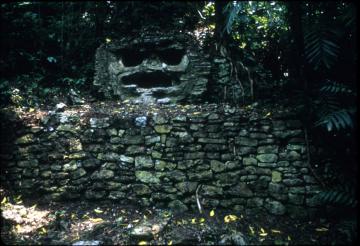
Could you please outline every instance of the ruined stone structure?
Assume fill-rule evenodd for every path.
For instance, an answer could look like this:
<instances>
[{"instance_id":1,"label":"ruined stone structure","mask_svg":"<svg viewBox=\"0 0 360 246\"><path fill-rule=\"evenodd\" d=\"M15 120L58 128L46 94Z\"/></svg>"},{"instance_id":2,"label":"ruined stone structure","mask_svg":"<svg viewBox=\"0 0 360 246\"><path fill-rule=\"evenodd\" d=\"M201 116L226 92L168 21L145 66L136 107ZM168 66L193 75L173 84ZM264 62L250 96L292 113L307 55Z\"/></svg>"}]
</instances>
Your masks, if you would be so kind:
<instances>
[{"instance_id":1,"label":"ruined stone structure","mask_svg":"<svg viewBox=\"0 0 360 246\"><path fill-rule=\"evenodd\" d=\"M202 97L207 87L210 70L210 64L207 57L203 52L193 37L187 34L171 31L164 32L151 30L152 31L144 30L135 37L124 37L118 40L113 40L100 46L97 50L96 55L96 63L95 68L96 72L94 83L99 92L103 93L108 98L119 98L123 100L129 99L141 103L148 103L155 102L164 103L184 101L191 102L198 102L202 100Z\"/></svg>"},{"instance_id":2,"label":"ruined stone structure","mask_svg":"<svg viewBox=\"0 0 360 246\"><path fill-rule=\"evenodd\" d=\"M253 211L257 209L266 209L270 214L281 215L286 214L307 215L312 213L318 204L313 195L319 190L319 186L311 174L306 162L306 148L301 124L290 111L273 113L270 117L262 110L223 107L214 106L199 112L184 112L180 110L176 115L164 114L174 109L167 105L159 110L162 114L127 116L116 112L88 117L82 113L77 113L71 110L57 113L44 117L40 125L20 129L14 133L12 141L8 143L12 148L1 155L2 162L6 163L3 178L11 182L13 188L26 194L43 196L49 200L66 199L113 199L120 203L136 202L146 206L151 205L170 207L179 211L196 208L195 191L198 186L202 185L199 193L202 204L207 207L218 207L233 208L240 211Z\"/></svg>"}]
</instances>

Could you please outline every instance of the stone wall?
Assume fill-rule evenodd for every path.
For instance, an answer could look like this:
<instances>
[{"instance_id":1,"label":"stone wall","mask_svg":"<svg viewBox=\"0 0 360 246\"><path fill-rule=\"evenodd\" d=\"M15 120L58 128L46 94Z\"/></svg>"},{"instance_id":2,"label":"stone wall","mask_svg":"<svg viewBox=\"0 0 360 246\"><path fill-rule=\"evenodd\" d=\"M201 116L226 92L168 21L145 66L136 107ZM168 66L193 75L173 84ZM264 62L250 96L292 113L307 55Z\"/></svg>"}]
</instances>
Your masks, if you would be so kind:
<instances>
[{"instance_id":1,"label":"stone wall","mask_svg":"<svg viewBox=\"0 0 360 246\"><path fill-rule=\"evenodd\" d=\"M237 108L209 105L198 110L191 110L191 105L179 106L163 106L158 112L151 115L130 115L115 109L109 114L105 113L89 114L69 109L63 112L53 112L42 118L40 125L17 129L7 151L1 154L3 172L2 181L10 182L13 188L26 194L40 195L49 200L68 199L110 199L125 203L133 202L145 205L167 206L177 210L196 209L195 191L198 185L202 185L199 191L201 203L207 207L224 207L239 210L249 210L264 209L274 215L307 213L315 210L317 204L312 198L319 188L306 165L306 150L301 123L295 118L290 109L270 113L263 109Z\"/></svg>"}]
</instances>

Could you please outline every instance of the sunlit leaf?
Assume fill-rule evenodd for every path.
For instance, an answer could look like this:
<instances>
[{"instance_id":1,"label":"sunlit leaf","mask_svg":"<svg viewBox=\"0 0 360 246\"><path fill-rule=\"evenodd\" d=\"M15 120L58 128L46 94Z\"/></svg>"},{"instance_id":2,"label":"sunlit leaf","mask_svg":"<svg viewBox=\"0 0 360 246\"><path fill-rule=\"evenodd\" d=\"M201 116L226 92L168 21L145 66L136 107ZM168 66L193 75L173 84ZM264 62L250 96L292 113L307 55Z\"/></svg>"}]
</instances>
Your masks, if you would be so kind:
<instances>
[{"instance_id":1,"label":"sunlit leaf","mask_svg":"<svg viewBox=\"0 0 360 246\"><path fill-rule=\"evenodd\" d=\"M274 233L281 233L281 231L280 230L272 229L271 228L271 232Z\"/></svg>"},{"instance_id":2,"label":"sunlit leaf","mask_svg":"<svg viewBox=\"0 0 360 246\"><path fill-rule=\"evenodd\" d=\"M196 222L196 218L192 218L191 221L192 224L195 224Z\"/></svg>"},{"instance_id":3,"label":"sunlit leaf","mask_svg":"<svg viewBox=\"0 0 360 246\"><path fill-rule=\"evenodd\" d=\"M290 241L291 241L291 238L288 234L287 240Z\"/></svg>"},{"instance_id":4,"label":"sunlit leaf","mask_svg":"<svg viewBox=\"0 0 360 246\"><path fill-rule=\"evenodd\" d=\"M200 218L199 222L202 223L206 222L205 221L205 218Z\"/></svg>"},{"instance_id":5,"label":"sunlit leaf","mask_svg":"<svg viewBox=\"0 0 360 246\"><path fill-rule=\"evenodd\" d=\"M102 213L103 213L103 211L99 209L94 209L94 212L99 214Z\"/></svg>"},{"instance_id":6,"label":"sunlit leaf","mask_svg":"<svg viewBox=\"0 0 360 246\"><path fill-rule=\"evenodd\" d=\"M267 236L268 233L262 228L260 228L261 233L259 233L259 235L265 237L263 236Z\"/></svg>"},{"instance_id":7,"label":"sunlit leaf","mask_svg":"<svg viewBox=\"0 0 360 246\"><path fill-rule=\"evenodd\" d=\"M320 228L319 228L314 229L318 232L324 232L328 231L328 228L322 227Z\"/></svg>"},{"instance_id":8,"label":"sunlit leaf","mask_svg":"<svg viewBox=\"0 0 360 246\"><path fill-rule=\"evenodd\" d=\"M1 204L3 204L7 202L7 198L5 197L4 197L1 202Z\"/></svg>"},{"instance_id":9,"label":"sunlit leaf","mask_svg":"<svg viewBox=\"0 0 360 246\"><path fill-rule=\"evenodd\" d=\"M211 216L209 217L213 217L215 215L215 211L213 210L211 210L209 215Z\"/></svg>"},{"instance_id":10,"label":"sunlit leaf","mask_svg":"<svg viewBox=\"0 0 360 246\"><path fill-rule=\"evenodd\" d=\"M224 218L224 222L227 223L232 222L237 220L239 218L235 215L226 215Z\"/></svg>"},{"instance_id":11,"label":"sunlit leaf","mask_svg":"<svg viewBox=\"0 0 360 246\"><path fill-rule=\"evenodd\" d=\"M141 220L138 219L136 219L131 222L136 223L137 223Z\"/></svg>"},{"instance_id":12,"label":"sunlit leaf","mask_svg":"<svg viewBox=\"0 0 360 246\"><path fill-rule=\"evenodd\" d=\"M140 245L147 245L148 244L147 241L141 241L137 244Z\"/></svg>"},{"instance_id":13,"label":"sunlit leaf","mask_svg":"<svg viewBox=\"0 0 360 246\"><path fill-rule=\"evenodd\" d=\"M19 231L21 230L21 225L19 224L16 225L16 230Z\"/></svg>"},{"instance_id":14,"label":"sunlit leaf","mask_svg":"<svg viewBox=\"0 0 360 246\"><path fill-rule=\"evenodd\" d=\"M103 222L103 219L101 218L91 218L90 221L94 223Z\"/></svg>"},{"instance_id":15,"label":"sunlit leaf","mask_svg":"<svg viewBox=\"0 0 360 246\"><path fill-rule=\"evenodd\" d=\"M249 226L250 231L253 236L255 232L253 227L251 226Z\"/></svg>"},{"instance_id":16,"label":"sunlit leaf","mask_svg":"<svg viewBox=\"0 0 360 246\"><path fill-rule=\"evenodd\" d=\"M174 241L170 240L167 245L172 245L174 243L172 242Z\"/></svg>"}]
</instances>

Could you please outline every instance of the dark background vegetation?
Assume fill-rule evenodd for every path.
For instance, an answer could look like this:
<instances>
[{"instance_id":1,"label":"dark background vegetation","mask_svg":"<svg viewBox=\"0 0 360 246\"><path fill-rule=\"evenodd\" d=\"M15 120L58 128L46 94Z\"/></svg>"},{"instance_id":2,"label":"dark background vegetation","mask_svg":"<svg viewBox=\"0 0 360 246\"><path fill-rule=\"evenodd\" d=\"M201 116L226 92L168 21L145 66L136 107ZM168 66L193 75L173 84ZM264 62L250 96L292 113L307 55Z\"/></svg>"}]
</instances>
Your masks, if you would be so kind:
<instances>
[{"instance_id":1,"label":"dark background vegetation","mask_svg":"<svg viewBox=\"0 0 360 246\"><path fill-rule=\"evenodd\" d=\"M53 102L73 89L82 95L91 95L91 88L94 72L94 56L96 48L104 42L127 35L135 35L146 26L163 29L174 29L185 32L197 32L204 40L204 48L211 54L225 56L238 67L239 75L253 81L256 95L243 103L248 104L261 99L256 90L257 82L267 84L269 88L268 94L272 101L284 102L299 110L299 118L303 121L309 136L310 144L317 147L312 151L311 161L317 168L324 186L323 198L330 204L339 204L346 207L355 199L357 166L357 144L356 140L357 126L356 112L357 86L356 5L350 2L256 2L186 2L154 1L114 2L110 1L92 2L23 2L1 3L1 13L0 102L2 107L11 105L19 107L40 107L45 104Z\"/></svg>"}]
</instances>

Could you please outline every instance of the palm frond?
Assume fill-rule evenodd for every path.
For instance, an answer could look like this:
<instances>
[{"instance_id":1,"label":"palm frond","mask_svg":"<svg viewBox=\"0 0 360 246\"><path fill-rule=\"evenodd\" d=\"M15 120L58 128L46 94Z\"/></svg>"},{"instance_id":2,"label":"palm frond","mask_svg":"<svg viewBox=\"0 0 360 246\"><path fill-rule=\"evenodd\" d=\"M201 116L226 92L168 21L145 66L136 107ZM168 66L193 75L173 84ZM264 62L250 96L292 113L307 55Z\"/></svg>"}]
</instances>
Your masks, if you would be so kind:
<instances>
[{"instance_id":1,"label":"palm frond","mask_svg":"<svg viewBox=\"0 0 360 246\"><path fill-rule=\"evenodd\" d=\"M322 28L322 30L313 30L306 33L304 37L305 47L305 56L308 62L313 65L315 70L319 69L320 65L325 65L325 67L329 69L335 62L339 54L339 47L337 43L336 44L337 38L337 32L328 28Z\"/></svg>"},{"instance_id":2,"label":"palm frond","mask_svg":"<svg viewBox=\"0 0 360 246\"><path fill-rule=\"evenodd\" d=\"M328 80L325 85L320 88L320 91L326 93L330 93L334 94L341 93L347 93L351 94L353 91L349 89L346 85L339 83L335 81L332 81Z\"/></svg>"},{"instance_id":3,"label":"palm frond","mask_svg":"<svg viewBox=\"0 0 360 246\"><path fill-rule=\"evenodd\" d=\"M355 189L351 187L345 186L337 186L339 187L335 187L332 189L322 191L316 195L315 194L315 198L320 200L322 203L327 204L342 206L351 207L351 208L355 208L357 204L357 200L355 194Z\"/></svg>"}]
</instances>

